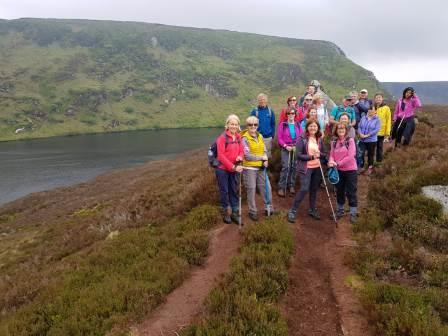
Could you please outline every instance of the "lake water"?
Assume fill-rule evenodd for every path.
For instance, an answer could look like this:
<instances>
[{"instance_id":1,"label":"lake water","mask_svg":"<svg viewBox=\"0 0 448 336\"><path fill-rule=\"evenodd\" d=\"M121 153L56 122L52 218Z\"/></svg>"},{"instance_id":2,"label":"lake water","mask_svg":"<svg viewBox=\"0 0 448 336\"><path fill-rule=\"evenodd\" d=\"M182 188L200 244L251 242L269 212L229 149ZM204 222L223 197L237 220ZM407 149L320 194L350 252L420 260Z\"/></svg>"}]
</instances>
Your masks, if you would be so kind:
<instances>
[{"instance_id":1,"label":"lake water","mask_svg":"<svg viewBox=\"0 0 448 336\"><path fill-rule=\"evenodd\" d=\"M220 129L180 129L176 130L159 130L101 134L74 136L11 142L0 142L0 205L34 192L48 190L56 187L72 185L88 180L102 173L115 169L129 167L151 161L171 157L186 151L205 146L213 141L221 131ZM206 154L204 150L204 160L206 160Z\"/></svg>"}]
</instances>

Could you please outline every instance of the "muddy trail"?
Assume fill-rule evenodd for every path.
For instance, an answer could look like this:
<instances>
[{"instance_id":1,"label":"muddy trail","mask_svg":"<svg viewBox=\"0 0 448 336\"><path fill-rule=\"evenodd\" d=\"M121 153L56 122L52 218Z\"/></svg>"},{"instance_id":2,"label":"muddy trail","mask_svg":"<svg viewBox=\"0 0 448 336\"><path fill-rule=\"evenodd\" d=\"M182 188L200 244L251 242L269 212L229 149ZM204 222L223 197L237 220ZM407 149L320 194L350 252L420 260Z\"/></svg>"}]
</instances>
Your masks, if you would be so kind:
<instances>
[{"instance_id":1,"label":"muddy trail","mask_svg":"<svg viewBox=\"0 0 448 336\"><path fill-rule=\"evenodd\" d=\"M296 251L289 272L289 287L280 304L281 310L288 323L289 334L295 336L330 335L334 336L339 335L349 336L364 335L373 335L365 318L365 314L354 290L349 287L346 282L347 277L354 273L344 263L344 256L347 250L357 245L351 239L351 230L348 215L338 221L337 229L334 222L331 218L331 210L325 189L319 190L318 202L321 220L315 220L307 215L308 203L307 197L304 201L298 211L298 217L294 229L296 244ZM366 192L366 182L363 177L359 181L359 193ZM291 199L280 199L281 208L286 208L291 204ZM333 206L335 203L334 197L332 198Z\"/></svg>"},{"instance_id":2,"label":"muddy trail","mask_svg":"<svg viewBox=\"0 0 448 336\"><path fill-rule=\"evenodd\" d=\"M280 308L288 324L290 335L325 335L338 336L373 335L364 316L363 310L354 291L346 283L346 277L353 273L344 263L344 253L356 244L351 239L351 230L348 217L341 218L336 229L334 221L330 219L331 211L325 189L319 190L318 203L322 219L318 221L307 215L308 199L306 198L299 209L297 222L290 227L294 231L296 242L296 250L289 272L290 283L287 291L280 303ZM241 241L237 226L233 225L221 225L212 235L207 261L203 266L195 270L187 281L168 296L166 302L148 317L144 322L131 328L133 336L146 335L152 336L165 335L176 335L185 327L200 316L204 300L209 292L227 269L231 258L237 254ZM292 197L280 198L274 193L273 202L276 212L280 211L285 214L292 202ZM243 203L243 220L246 226L255 224L247 217L247 208ZM364 177L359 180L360 193L366 194L367 182ZM360 195L361 203L364 195ZM263 204L258 204L260 210Z\"/></svg>"}]
</instances>

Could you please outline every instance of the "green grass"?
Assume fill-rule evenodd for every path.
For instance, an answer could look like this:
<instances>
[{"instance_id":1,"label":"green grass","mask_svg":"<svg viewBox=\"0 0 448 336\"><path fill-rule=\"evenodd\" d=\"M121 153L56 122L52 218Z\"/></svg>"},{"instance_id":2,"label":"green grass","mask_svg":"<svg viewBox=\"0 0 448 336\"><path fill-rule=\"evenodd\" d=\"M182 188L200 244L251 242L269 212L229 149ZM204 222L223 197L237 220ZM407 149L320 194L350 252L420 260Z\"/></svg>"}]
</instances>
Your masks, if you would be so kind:
<instances>
[{"instance_id":1,"label":"green grass","mask_svg":"<svg viewBox=\"0 0 448 336\"><path fill-rule=\"evenodd\" d=\"M230 270L216 288L212 290L207 299L205 311L200 322L191 326L182 333L184 336L195 335L287 335L288 331L286 323L275 304L281 295L286 291L288 283L288 268L293 250L293 235L283 217L276 216L255 225L251 226L243 231L244 240L240 255L233 259Z\"/></svg>"},{"instance_id":2,"label":"green grass","mask_svg":"<svg viewBox=\"0 0 448 336\"><path fill-rule=\"evenodd\" d=\"M228 114L236 113L242 117L247 115L258 93L265 92L270 96L272 105L277 112L284 106L286 96L302 94L307 83L314 79L320 79L328 92L338 103L343 94L355 87L365 87L373 92L380 90L377 82L372 80L369 72L355 64L339 53L334 45L328 42L271 37L252 34L177 27L138 23L125 23L105 21L21 19L0 22L0 86L9 89L0 93L0 136L0 141L54 136L59 135L158 128L199 127L220 126ZM133 96L122 95L129 88L133 89ZM119 120L119 127L110 127L112 120ZM26 127L24 132L14 134L15 129ZM65 113L71 108L76 111L72 116ZM129 110L134 111L130 119ZM153 37L158 41L154 46Z\"/></svg>"},{"instance_id":3,"label":"green grass","mask_svg":"<svg viewBox=\"0 0 448 336\"><path fill-rule=\"evenodd\" d=\"M353 228L360 247L349 255L348 259L352 266L362 278L365 283L361 290L362 300L379 335L448 335L448 313L446 301L448 294L448 217L443 214L441 204L424 196L421 192L421 187L428 185L448 185L448 152L442 139L446 137L446 131L440 128L434 128L428 122L419 124L411 146L388 153L384 162L370 182L367 201L368 207L362 213L359 221Z\"/></svg>"},{"instance_id":4,"label":"green grass","mask_svg":"<svg viewBox=\"0 0 448 336\"><path fill-rule=\"evenodd\" d=\"M218 217L218 211L216 207L205 205L196 208L183 218L175 219L160 227L150 226L127 230L112 238L97 243L89 253L69 256L57 269L47 273L49 284L35 296L31 302L24 303L15 312L1 317L0 322L0 333L12 335L101 335L115 327L118 331L120 325L124 327L129 318L137 319L142 317L162 302L164 296L180 284L188 273L190 267L202 264L207 252L209 236L207 232L215 225Z\"/></svg>"}]
</instances>

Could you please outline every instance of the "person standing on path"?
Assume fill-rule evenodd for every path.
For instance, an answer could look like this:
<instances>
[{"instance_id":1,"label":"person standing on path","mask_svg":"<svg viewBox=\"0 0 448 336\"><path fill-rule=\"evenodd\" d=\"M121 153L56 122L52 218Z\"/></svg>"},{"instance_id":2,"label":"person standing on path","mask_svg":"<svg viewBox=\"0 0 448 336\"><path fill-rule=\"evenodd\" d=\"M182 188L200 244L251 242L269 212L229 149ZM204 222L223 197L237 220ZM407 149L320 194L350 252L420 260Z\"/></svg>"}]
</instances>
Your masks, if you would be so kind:
<instances>
[{"instance_id":1,"label":"person standing on path","mask_svg":"<svg viewBox=\"0 0 448 336\"><path fill-rule=\"evenodd\" d=\"M359 98L356 104L356 106L359 112L361 118L366 115L368 111L372 108L373 104L371 100L369 99L368 98L368 92L366 89L362 89L359 94Z\"/></svg>"},{"instance_id":2,"label":"person standing on path","mask_svg":"<svg viewBox=\"0 0 448 336\"><path fill-rule=\"evenodd\" d=\"M268 99L267 94L261 93L257 96L258 106L251 111L250 115L255 116L258 120L258 127L257 131L262 135L264 143L266 147L268 158L271 158L272 141L275 136L275 128L276 128L274 111L268 106Z\"/></svg>"},{"instance_id":3,"label":"person standing on path","mask_svg":"<svg viewBox=\"0 0 448 336\"><path fill-rule=\"evenodd\" d=\"M303 106L306 96L311 95L311 97L313 97L317 90L317 89L314 85L310 84L311 85L308 85L307 89L303 96L301 97L299 102L299 106Z\"/></svg>"},{"instance_id":4,"label":"person standing on path","mask_svg":"<svg viewBox=\"0 0 448 336\"><path fill-rule=\"evenodd\" d=\"M239 133L240 129L240 119L233 114L228 116L225 125L225 131L216 139L217 151L217 159L220 164L215 170L217 180L220 194L220 198L221 212L225 223L230 224L232 221L238 225L239 202L238 195L238 174L242 173L243 167L237 163L242 161L244 153L241 138Z\"/></svg>"},{"instance_id":5,"label":"person standing on path","mask_svg":"<svg viewBox=\"0 0 448 336\"><path fill-rule=\"evenodd\" d=\"M362 117L358 128L358 134L360 139L359 143L359 147L358 166L360 169L360 173L366 172L367 175L371 175L373 172L374 156L377 140L377 135L381 127L381 123L374 109L370 109L365 117ZM366 171L364 168L364 159L366 150L367 151L368 161L368 167Z\"/></svg>"},{"instance_id":6,"label":"person standing on path","mask_svg":"<svg viewBox=\"0 0 448 336\"><path fill-rule=\"evenodd\" d=\"M374 107L377 113L378 118L379 118L381 123L381 127L378 133L378 136L376 148L376 162L380 163L383 159L383 146L384 142L388 142L391 130L391 124L392 120L390 107L384 103L384 99L382 93L377 93L374 97Z\"/></svg>"},{"instance_id":7,"label":"person standing on path","mask_svg":"<svg viewBox=\"0 0 448 336\"><path fill-rule=\"evenodd\" d=\"M337 207L336 217L339 219L344 216L344 210L345 198L347 197L350 210L350 222L355 224L357 217L357 176L356 147L354 139L348 135L348 126L344 123L340 123L336 125L333 133L334 137L330 144L330 152L328 166L330 167L334 167L338 170L339 180L336 185Z\"/></svg>"},{"instance_id":8,"label":"person standing on path","mask_svg":"<svg viewBox=\"0 0 448 336\"><path fill-rule=\"evenodd\" d=\"M285 190L289 190L290 196L295 195L296 165L296 159L294 152L297 140L302 133L302 128L299 122L295 121L295 111L293 108L287 113L288 121L281 122L278 127L278 144L281 149L281 159L282 167L278 187L278 194L281 198L286 196Z\"/></svg>"},{"instance_id":9,"label":"person standing on path","mask_svg":"<svg viewBox=\"0 0 448 336\"><path fill-rule=\"evenodd\" d=\"M354 139L356 146L356 131L354 127L352 125L351 127L350 121L349 123L350 118L348 114L344 112L345 113L341 113L339 117L339 123L342 123L346 125L347 127L347 134L349 137Z\"/></svg>"},{"instance_id":10,"label":"person standing on path","mask_svg":"<svg viewBox=\"0 0 448 336\"><path fill-rule=\"evenodd\" d=\"M421 102L419 98L412 87L408 87L404 89L402 97L397 101L393 117L394 125L393 124L392 138L395 139L395 147L401 144L402 137L404 138L403 142L403 146L409 145L411 141L413 134L415 130L415 126L414 113L416 109L422 106Z\"/></svg>"},{"instance_id":11,"label":"person standing on path","mask_svg":"<svg viewBox=\"0 0 448 336\"><path fill-rule=\"evenodd\" d=\"M358 108L358 105L357 105L359 101L358 98L358 92L356 91L352 91L348 94L351 96L351 101L350 106L354 109L355 113L356 123L354 126L356 130L357 129L359 122L361 118L361 114Z\"/></svg>"},{"instance_id":12,"label":"person standing on path","mask_svg":"<svg viewBox=\"0 0 448 336\"><path fill-rule=\"evenodd\" d=\"M356 120L355 111L353 107L349 105L351 105L352 97L349 95L345 95L342 101L342 105L336 106L332 109L330 116L330 125L333 127L337 122L338 119L339 121L339 117L343 112L347 113L350 117L350 124L353 126L357 125L356 124Z\"/></svg>"},{"instance_id":13,"label":"person standing on path","mask_svg":"<svg viewBox=\"0 0 448 336\"><path fill-rule=\"evenodd\" d=\"M281 112L279 118L279 123L286 121L288 118L287 114L293 107L294 109L296 114L295 115L295 119L298 123L299 122L306 117L303 115L302 111L299 111L299 107L297 103L297 98L294 96L292 96L287 99L287 107L283 108Z\"/></svg>"},{"instance_id":14,"label":"person standing on path","mask_svg":"<svg viewBox=\"0 0 448 336\"><path fill-rule=\"evenodd\" d=\"M247 129L241 132L244 155L243 165L244 169L243 178L247 193L247 199L249 210L249 218L256 222L258 219L257 209L255 199L257 187L264 200L266 213L271 214L273 213L272 205L267 198L271 198L272 191L269 179L265 179L267 175L264 170L268 168L268 157L266 148L263 137L257 130L259 120L254 116L249 116L246 121L246 125Z\"/></svg>"},{"instance_id":15,"label":"person standing on path","mask_svg":"<svg viewBox=\"0 0 448 336\"><path fill-rule=\"evenodd\" d=\"M316 93L313 98L313 105L316 109L317 113L317 118L319 122L320 126L320 129L324 132L326 128L329 123L329 115L323 100L322 94Z\"/></svg>"},{"instance_id":16,"label":"person standing on path","mask_svg":"<svg viewBox=\"0 0 448 336\"><path fill-rule=\"evenodd\" d=\"M325 150L319 123L314 120L310 120L306 125L305 131L299 138L296 144L297 169L300 180L300 189L298 193L296 193L293 203L288 213L287 218L289 222L294 223L296 219L296 213L299 206L308 192L310 205L308 212L310 216L316 219L321 219L316 207L317 193L322 179L322 175L320 167L321 163L320 160L325 157Z\"/></svg>"}]
</instances>

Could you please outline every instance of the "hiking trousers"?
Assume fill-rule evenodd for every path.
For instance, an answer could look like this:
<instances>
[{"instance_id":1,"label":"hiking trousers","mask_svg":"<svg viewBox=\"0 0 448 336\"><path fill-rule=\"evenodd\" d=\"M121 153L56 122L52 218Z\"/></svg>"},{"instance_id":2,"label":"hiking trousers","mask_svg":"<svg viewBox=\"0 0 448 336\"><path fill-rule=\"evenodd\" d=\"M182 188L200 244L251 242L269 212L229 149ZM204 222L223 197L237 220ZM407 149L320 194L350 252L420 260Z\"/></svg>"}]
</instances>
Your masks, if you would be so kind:
<instances>
[{"instance_id":1,"label":"hiking trousers","mask_svg":"<svg viewBox=\"0 0 448 336\"><path fill-rule=\"evenodd\" d=\"M286 187L290 188L295 186L296 176L296 158L293 151L290 152L285 149L281 149L281 159L282 167L280 175L279 183L278 185L279 189L285 189ZM291 165L288 168L288 162Z\"/></svg>"},{"instance_id":2,"label":"hiking trousers","mask_svg":"<svg viewBox=\"0 0 448 336\"><path fill-rule=\"evenodd\" d=\"M415 130L415 123L414 116L406 118L404 118L399 130L398 127L400 124L401 119L397 119L394 124L394 129L396 133L396 138L395 145L400 144L401 144L402 137L403 139L404 137L403 144L405 146L410 144L410 143Z\"/></svg>"},{"instance_id":3,"label":"hiking trousers","mask_svg":"<svg viewBox=\"0 0 448 336\"><path fill-rule=\"evenodd\" d=\"M382 162L383 158L383 152L384 136L378 136L376 147L376 162Z\"/></svg>"},{"instance_id":4,"label":"hiking trousers","mask_svg":"<svg viewBox=\"0 0 448 336\"><path fill-rule=\"evenodd\" d=\"M220 204L222 209L227 210L228 207L231 207L233 211L238 210L239 203L238 192L238 173L234 172L230 172L220 169L215 169L215 173L217 178L220 195Z\"/></svg>"},{"instance_id":5,"label":"hiking trousers","mask_svg":"<svg viewBox=\"0 0 448 336\"><path fill-rule=\"evenodd\" d=\"M267 203L266 192L266 182L268 185L269 202L272 198L272 190L268 178L267 182L265 178L265 173L264 169L259 169L245 169L243 173L243 179L244 183L247 193L247 200L249 211L249 213L256 214L257 212L257 208L255 200L256 192L256 188L258 188L260 194L263 198L266 211L270 207L272 211L272 206Z\"/></svg>"},{"instance_id":6,"label":"hiking trousers","mask_svg":"<svg viewBox=\"0 0 448 336\"><path fill-rule=\"evenodd\" d=\"M358 168L363 168L365 163L365 152L367 152L368 161L368 165L369 167L373 166L374 162L374 158L375 150L377 143L378 142L366 142L360 141L359 144Z\"/></svg>"},{"instance_id":7,"label":"hiking trousers","mask_svg":"<svg viewBox=\"0 0 448 336\"><path fill-rule=\"evenodd\" d=\"M345 199L347 196L349 207L357 207L357 171L355 170L346 171L338 170L339 178L339 182L335 185L336 189L336 193L337 199L338 209L344 209Z\"/></svg>"},{"instance_id":8,"label":"hiking trousers","mask_svg":"<svg viewBox=\"0 0 448 336\"><path fill-rule=\"evenodd\" d=\"M309 192L309 202L311 210L316 208L317 192L319 188L322 178L320 168L308 168L305 174L299 174L300 182L300 189L298 193L296 193L291 210L296 211L300 205L307 193Z\"/></svg>"}]
</instances>

